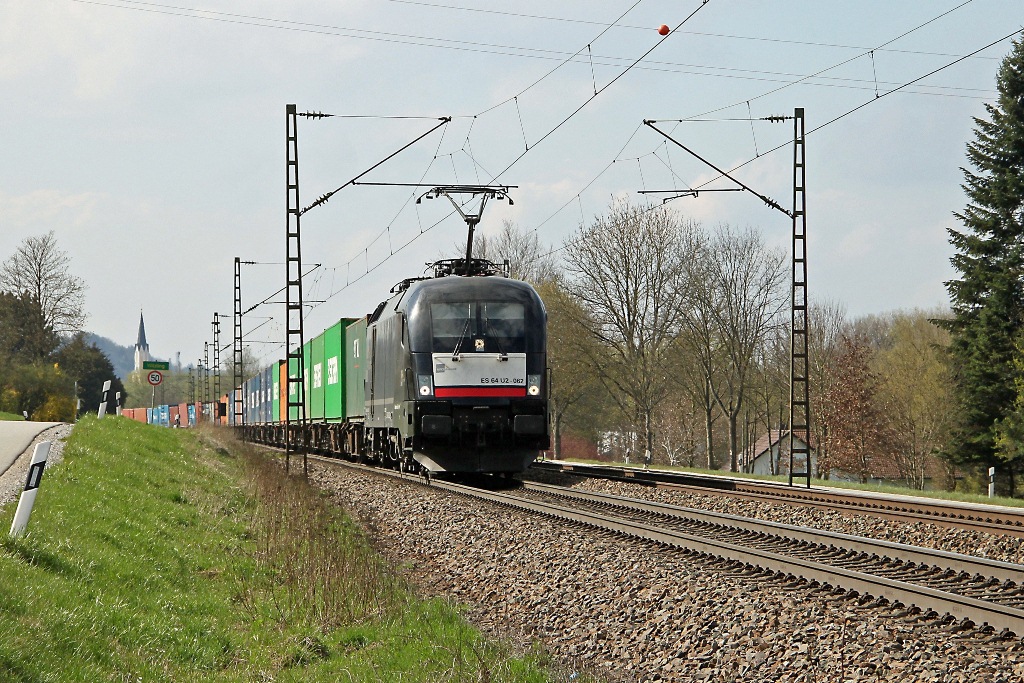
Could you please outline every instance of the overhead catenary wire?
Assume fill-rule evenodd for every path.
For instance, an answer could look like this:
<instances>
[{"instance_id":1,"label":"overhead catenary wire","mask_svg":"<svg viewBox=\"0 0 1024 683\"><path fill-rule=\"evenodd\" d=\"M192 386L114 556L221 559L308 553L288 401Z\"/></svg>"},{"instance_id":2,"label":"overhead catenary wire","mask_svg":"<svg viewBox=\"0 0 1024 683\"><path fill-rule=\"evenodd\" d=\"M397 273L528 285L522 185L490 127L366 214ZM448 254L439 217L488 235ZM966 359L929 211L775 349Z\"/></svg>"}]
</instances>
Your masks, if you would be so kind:
<instances>
[{"instance_id":1,"label":"overhead catenary wire","mask_svg":"<svg viewBox=\"0 0 1024 683\"><path fill-rule=\"evenodd\" d=\"M243 316L260 306L270 303L272 298L285 291L286 287L282 287L258 303L251 306L241 313ZM322 266L322 264L314 264L311 269L301 276L303 279Z\"/></svg>"},{"instance_id":2,"label":"overhead catenary wire","mask_svg":"<svg viewBox=\"0 0 1024 683\"><path fill-rule=\"evenodd\" d=\"M562 17L521 13L503 10L452 5L414 0L386 0L389 2L452 10L483 13L556 22L560 24L572 23L592 25L603 25L603 22L575 17ZM774 38L694 31L680 31L685 35L778 43L806 46L861 50L871 49L861 46L822 42ZM958 55L946 53L889 48L885 51L906 54L950 57ZM616 22L613 27L618 28L649 31L651 26L622 24ZM976 57L982 59L997 59L988 57Z\"/></svg>"},{"instance_id":3,"label":"overhead catenary wire","mask_svg":"<svg viewBox=\"0 0 1024 683\"><path fill-rule=\"evenodd\" d=\"M371 39L367 36L379 36L381 41L401 43L408 39L493 47L503 47L511 50L545 52L558 51L516 46L505 46L467 41L340 26L197 8L191 8L139 0L70 0L82 4L87 4L126 10L155 13L194 19L218 21L282 30L301 30L322 35ZM569 17L546 16L482 8L464 7L406 0L388 0L429 7L502 15L520 18L546 20L563 24L573 23L650 32L650 26L613 23ZM682 35L805 46L866 51L873 48L862 46L792 39L694 31L679 31ZM887 48L874 48L880 51L912 55L950 57L958 55L942 52ZM416 43L408 44L442 48L447 46ZM993 60L998 58L977 56L977 59ZM348 35L339 32L349 32L368 35Z\"/></svg>"},{"instance_id":4,"label":"overhead catenary wire","mask_svg":"<svg viewBox=\"0 0 1024 683\"><path fill-rule=\"evenodd\" d=\"M833 70L862 57L874 50L879 50L925 27L970 4L974 0L966 0L960 4L930 19L863 53L842 61L815 73L756 96L742 100L726 106L706 111L695 116L699 117L725 110L747 102L763 98ZM979 50L966 56L961 57L956 61L961 61L981 51Z\"/></svg>"},{"instance_id":5,"label":"overhead catenary wire","mask_svg":"<svg viewBox=\"0 0 1024 683\"><path fill-rule=\"evenodd\" d=\"M570 199L571 200L567 203L571 203L576 200L580 207L581 211L581 217L582 215L582 201L581 196L583 192L587 189L592 186L593 182L589 183L588 183L586 187L582 190L577 195ZM393 220L383 231L382 229L382 234L385 232L389 232L389 237L390 237L392 226ZM469 158L473 159L475 164L477 162L476 161L473 157L470 151L466 150L465 151L465 152ZM364 256L368 257L367 258L367 266L369 266L369 261L368 252L364 252ZM424 228L421 223L420 228L420 234L424 233ZM490 174L493 178L494 177L499 174L493 174L488 173L489 176ZM682 33L691 33L693 32L679 31ZM396 253L394 249L391 249L392 253ZM431 226L426 228L426 230L430 230ZM468 135L467 138L466 144L468 145ZM636 67L639 68L643 68L642 64L641 66ZM756 147L755 148L755 155L757 152ZM481 166L480 164L479 168L483 168L482 164ZM650 30L649 26L646 30ZM422 3L425 4L429 4L427 3ZM755 144L756 146L756 141L755 140ZM614 164L614 161L611 163ZM610 168L611 164L609 164ZM399 247L400 251L401 247ZM906 89L902 90L905 91ZM672 32L675 33L675 31ZM561 211L561 209L558 210ZM154 3L149 3L152 4ZM595 180L596 182L596 177ZM545 221L546 222L547 218Z\"/></svg>"},{"instance_id":6,"label":"overhead catenary wire","mask_svg":"<svg viewBox=\"0 0 1024 683\"><path fill-rule=\"evenodd\" d=\"M298 212L300 216L312 209L316 207L324 204L335 194L382 165L402 152L440 128L447 125L451 121L451 117L445 116L435 120L441 121L429 130L425 132L353 178L339 187L321 196L311 204Z\"/></svg>"},{"instance_id":7,"label":"overhead catenary wire","mask_svg":"<svg viewBox=\"0 0 1024 683\"><path fill-rule=\"evenodd\" d=\"M612 160L606 165L580 190L568 201L557 209L533 229L534 233L560 213L571 203L581 198L582 194L614 166L625 149L636 135L643 124L639 124L630 135L626 142ZM758 99L783 89L779 88L724 107L713 109L686 119L658 119L664 121L689 122L724 121L730 120L737 121L749 120L750 117L742 118L704 119L707 115L731 108L737 104L747 103L748 107L751 100ZM936 20L968 4L971 0L967 1L933 18L906 31L874 48L879 50L911 34L932 23ZM759 155L730 170L734 171L762 156L769 154L789 144L788 140L787 142ZM980 50L976 50L966 55L949 55L958 57L957 61L973 58L990 45ZM824 73L847 63L852 60L845 60L817 73ZM560 251L565 247L554 249L546 254L541 255L542 259ZM671 169L670 175L675 179L683 180ZM904 83L899 88L895 88L893 92L906 88L908 84ZM801 81L794 81L786 85L795 85ZM718 178L699 186L703 187ZM922 79L915 79L915 82Z\"/></svg>"},{"instance_id":8,"label":"overhead catenary wire","mask_svg":"<svg viewBox=\"0 0 1024 683\"><path fill-rule=\"evenodd\" d=\"M898 87L879 95L879 97L870 99L855 107L807 131L805 137L843 119L848 116L887 96L957 64L981 52L1024 32L1024 30L1018 29L944 65L909 81ZM753 162L788 146L792 141L787 141L763 153L758 157L754 157L727 170L730 174L748 165ZM561 247L554 248L544 254L539 255L539 258L545 258L555 254L573 245L577 240L566 241ZM719 180L725 176L720 175L690 189L699 190ZM688 119L674 120L684 122Z\"/></svg>"},{"instance_id":9,"label":"overhead catenary wire","mask_svg":"<svg viewBox=\"0 0 1024 683\"><path fill-rule=\"evenodd\" d=\"M664 41L663 37L611 80L603 86L593 95L589 97L571 113L550 130L538 139L531 148L527 142L526 149L501 171L492 175L488 182L493 182L509 170L528 153L575 116L587 105L628 72L650 54ZM362 250L367 262L365 273L345 285L342 289L325 297L325 301L330 299L344 289L360 280L395 255L403 250L422 235L455 213L451 212L443 219L426 228L421 230L408 241L395 250L392 244L389 255L382 259L371 269L369 264L368 249L387 229L380 234L370 245ZM711 0L700 0L700 4L678 24L676 28L682 26L708 4Z\"/></svg>"},{"instance_id":10,"label":"overhead catenary wire","mask_svg":"<svg viewBox=\"0 0 1024 683\"><path fill-rule=\"evenodd\" d=\"M557 71L580 55L585 48L589 53L592 44L599 39L619 21L632 11L642 0L636 0L614 21L609 25L602 24L604 27L600 33L589 41L584 48L582 47L559 64L532 82L524 88L518 91L512 96L480 112L477 116L484 114L500 107L518 98L552 75ZM591 66L593 66L593 58L591 54ZM595 78L595 90L594 95L597 95Z\"/></svg>"},{"instance_id":11,"label":"overhead catenary wire","mask_svg":"<svg viewBox=\"0 0 1024 683\"><path fill-rule=\"evenodd\" d=\"M418 36L407 36L383 32L269 18L129 0L70 0L78 3L120 9L136 10L189 18L234 23L261 28L271 28L314 33L328 36L400 43L422 47L448 49L523 58L559 61L559 65L516 94L521 95L565 65L580 58L584 47L574 53L556 50L471 42ZM682 65L669 62L652 61L637 69L701 76L783 83L785 88L790 81L739 75L742 72L782 77L787 75L768 72L703 65ZM866 54L869 50L884 51L884 47L866 48L765 38L736 36L682 31L683 34L787 43L791 42L816 46L864 50L864 53L843 62L846 63ZM597 55L588 56L592 64L617 67L629 58ZM810 86L860 88L857 86L813 82L809 79L819 78L820 73L801 77L801 81ZM957 94L953 92L939 92L909 91L916 95L979 98L984 95ZM344 118L423 118L383 115L349 115ZM736 73L715 73L669 68L673 66L683 66L689 69L722 70ZM892 51L937 56L956 56L948 53L904 51ZM483 110L480 114L486 113L509 102L511 97ZM928 86L936 89L956 91L967 90L950 86ZM360 33L396 36L391 39ZM441 45L421 41L441 41ZM197 13L216 15L207 17ZM836 79L855 81L863 79ZM321 30L302 27L319 27ZM991 94L991 90L979 90Z\"/></svg>"},{"instance_id":12,"label":"overhead catenary wire","mask_svg":"<svg viewBox=\"0 0 1024 683\"><path fill-rule=\"evenodd\" d=\"M944 70L949 68L981 52L1024 32L1021 28L1016 30L946 64L930 71L897 87L882 93L805 132L805 137L823 129L868 106L886 97ZM755 157L729 169L727 173L731 173L757 160L760 157ZM761 157L768 155L789 145L790 140L762 153ZM724 177L719 176L699 185L696 189L706 186Z\"/></svg>"},{"instance_id":13,"label":"overhead catenary wire","mask_svg":"<svg viewBox=\"0 0 1024 683\"><path fill-rule=\"evenodd\" d=\"M810 130L805 134L808 135L852 113L885 96L901 91L906 88L948 68L958 63L975 56L986 49L1006 40L1019 32L1016 31L1012 33L967 54L959 56L954 60L917 78L906 82L890 90L876 98L869 100L855 108L848 111L832 120ZM603 175L619 159L613 159L576 195L535 228L534 231L538 230L541 226L549 221L571 203L580 195ZM902 37L904 37L944 16L957 9L969 3L971 0L968 1L936 17L905 32L883 44L888 45ZM756 160L781 149L789 144L788 140L787 142L777 146L743 163L736 166L727 172L731 173ZM419 236L428 231L440 223L439 221L423 230L407 242L399 247L394 253L399 253L416 240ZM352 281L353 284L368 275L386 262L386 258L370 268L368 267L365 273ZM502 171L492 176L491 181L495 180L508 170L527 153L524 152ZM556 130L584 106L585 103L566 119L556 126L543 137L533 144L535 146L542 140ZM719 176L695 187L688 189L695 190L700 190L723 176ZM561 251L572 242L557 248L553 249L545 254L540 257L546 257ZM711 113L725 109L730 107L723 107L697 116L704 116ZM614 82L614 80L601 89L599 93ZM749 99L753 100L766 95L764 94ZM636 129L630 137L630 140L636 135ZM329 299L336 295L338 291L327 297ZM677 121L684 122L690 120L688 119L681 119ZM629 141L623 147L623 149L628 145Z\"/></svg>"},{"instance_id":14,"label":"overhead catenary wire","mask_svg":"<svg viewBox=\"0 0 1024 683\"><path fill-rule=\"evenodd\" d=\"M666 37L662 37L629 65L602 87L594 94L588 98L568 115L535 142L533 144L534 149L572 119L590 103L629 72L663 43ZM514 166L529 152L529 148L518 156L501 171L494 175L489 182L493 182L497 180ZM711 1L709 0L700 0L700 4L674 27L677 29L684 25Z\"/></svg>"}]
</instances>

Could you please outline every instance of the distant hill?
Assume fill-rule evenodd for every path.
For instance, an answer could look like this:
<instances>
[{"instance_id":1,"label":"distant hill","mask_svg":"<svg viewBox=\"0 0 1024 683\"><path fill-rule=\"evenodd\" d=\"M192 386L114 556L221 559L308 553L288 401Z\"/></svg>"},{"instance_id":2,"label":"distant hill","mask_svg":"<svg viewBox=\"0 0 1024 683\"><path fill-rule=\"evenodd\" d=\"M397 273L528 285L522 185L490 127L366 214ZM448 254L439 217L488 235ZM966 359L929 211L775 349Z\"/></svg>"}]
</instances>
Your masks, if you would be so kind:
<instances>
[{"instance_id":1,"label":"distant hill","mask_svg":"<svg viewBox=\"0 0 1024 683\"><path fill-rule=\"evenodd\" d=\"M117 377L123 381L134 369L134 346L122 346L107 338L91 333L85 333L85 340L86 344L93 344L101 350L110 360L114 368Z\"/></svg>"}]
</instances>

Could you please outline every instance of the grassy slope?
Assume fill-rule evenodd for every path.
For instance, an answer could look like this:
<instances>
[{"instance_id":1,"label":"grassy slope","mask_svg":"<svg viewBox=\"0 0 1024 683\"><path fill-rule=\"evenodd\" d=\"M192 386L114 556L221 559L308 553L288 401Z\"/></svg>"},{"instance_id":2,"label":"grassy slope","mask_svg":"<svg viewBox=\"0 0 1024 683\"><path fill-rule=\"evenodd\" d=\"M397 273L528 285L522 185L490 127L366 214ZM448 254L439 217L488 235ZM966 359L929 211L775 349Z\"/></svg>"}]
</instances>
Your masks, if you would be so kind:
<instances>
[{"instance_id":1,"label":"grassy slope","mask_svg":"<svg viewBox=\"0 0 1024 683\"><path fill-rule=\"evenodd\" d=\"M353 525L331 506L316 504L317 494L300 481L288 480L248 456L207 449L192 432L151 427L119 418L81 421L68 443L64 463L45 474L26 537L0 541L0 681L267 681L474 680L540 681L548 678L535 661L514 659L467 626L453 607L442 601L419 602L368 547ZM285 518L298 510L317 509L315 522L331 534L296 533ZM344 593L351 572L337 572L338 560L361 568L354 590ZM292 491L299 497L258 504L260 491ZM8 524L15 509L7 504L0 524ZM326 556L343 546L345 558ZM328 557L316 567L308 558Z\"/></svg>"},{"instance_id":2,"label":"grassy slope","mask_svg":"<svg viewBox=\"0 0 1024 683\"><path fill-rule=\"evenodd\" d=\"M0 421L23 421L24 417L23 416L5 412L0 411Z\"/></svg>"}]
</instances>

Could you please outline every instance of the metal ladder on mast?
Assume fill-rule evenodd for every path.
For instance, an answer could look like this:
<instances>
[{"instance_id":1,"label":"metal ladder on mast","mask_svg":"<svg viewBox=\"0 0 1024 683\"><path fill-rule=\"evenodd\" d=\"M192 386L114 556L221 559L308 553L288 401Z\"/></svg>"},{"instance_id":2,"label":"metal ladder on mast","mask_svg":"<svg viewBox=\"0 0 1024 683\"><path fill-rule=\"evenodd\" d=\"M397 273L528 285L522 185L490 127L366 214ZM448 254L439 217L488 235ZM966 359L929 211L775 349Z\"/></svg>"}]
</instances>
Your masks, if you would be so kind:
<instances>
[{"instance_id":1,"label":"metal ladder on mast","mask_svg":"<svg viewBox=\"0 0 1024 683\"><path fill-rule=\"evenodd\" d=\"M791 346L791 363L789 439L789 484L793 486L794 480L803 478L809 488L813 469L810 448L810 421L808 331L805 189L805 147L804 108L796 108L794 119L794 164L792 230L792 269ZM802 472L793 470L802 467Z\"/></svg>"},{"instance_id":2,"label":"metal ladder on mast","mask_svg":"<svg viewBox=\"0 0 1024 683\"><path fill-rule=\"evenodd\" d=\"M308 474L306 439L306 424L304 362L304 351L301 243L298 162L297 117L296 105L290 103L286 108L286 190L287 194L286 297L286 353L287 395L285 440L286 460L286 470L290 470L290 461L292 453L301 453L303 457L303 471Z\"/></svg>"}]
</instances>

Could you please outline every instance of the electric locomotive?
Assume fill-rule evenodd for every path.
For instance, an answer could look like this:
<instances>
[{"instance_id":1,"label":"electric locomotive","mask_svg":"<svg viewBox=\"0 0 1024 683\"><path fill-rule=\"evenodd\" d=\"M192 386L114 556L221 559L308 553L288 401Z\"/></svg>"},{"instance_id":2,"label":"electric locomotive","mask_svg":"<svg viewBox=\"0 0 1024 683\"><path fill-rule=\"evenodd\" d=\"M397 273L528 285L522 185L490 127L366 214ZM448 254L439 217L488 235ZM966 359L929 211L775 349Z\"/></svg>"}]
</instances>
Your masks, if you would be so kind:
<instances>
[{"instance_id":1,"label":"electric locomotive","mask_svg":"<svg viewBox=\"0 0 1024 683\"><path fill-rule=\"evenodd\" d=\"M512 279L495 264L481 259L455 259L435 263L435 277L406 280L392 289L393 296L379 305L367 320L366 343L365 406L360 451L383 462L430 473L449 472L514 473L524 471L541 451L550 447L547 413L546 352L546 313L543 302L530 284Z\"/></svg>"}]
</instances>

